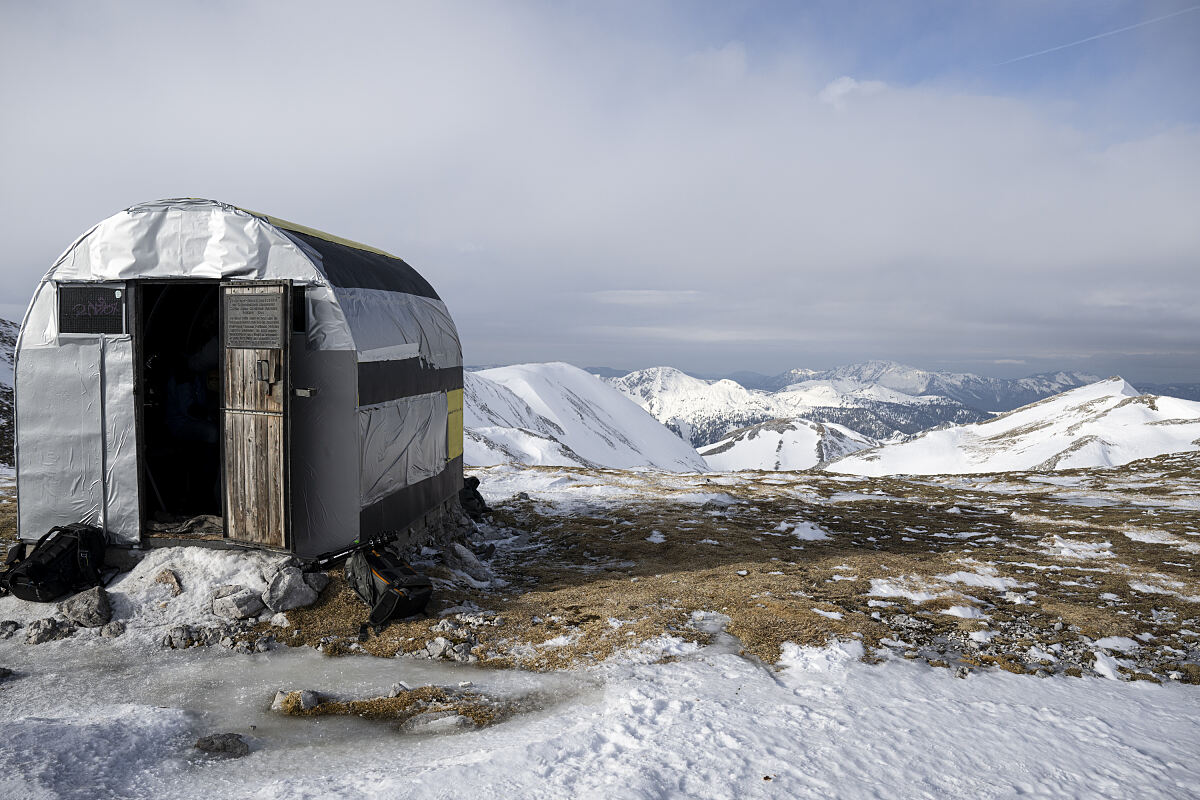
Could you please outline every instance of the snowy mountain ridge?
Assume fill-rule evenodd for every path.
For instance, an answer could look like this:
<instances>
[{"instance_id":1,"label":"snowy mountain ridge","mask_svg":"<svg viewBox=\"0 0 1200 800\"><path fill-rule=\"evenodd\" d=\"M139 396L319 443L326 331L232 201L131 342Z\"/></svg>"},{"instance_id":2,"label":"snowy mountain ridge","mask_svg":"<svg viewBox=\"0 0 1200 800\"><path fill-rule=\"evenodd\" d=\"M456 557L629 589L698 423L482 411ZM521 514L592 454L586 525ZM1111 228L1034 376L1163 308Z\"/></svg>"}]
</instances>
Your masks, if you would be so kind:
<instances>
[{"instance_id":1,"label":"snowy mountain ridge","mask_svg":"<svg viewBox=\"0 0 1200 800\"><path fill-rule=\"evenodd\" d=\"M820 423L798 418L772 420L735 431L717 443L699 450L711 470L722 471L758 470L768 471L808 469L851 453L876 446L877 442L843 426L832 423Z\"/></svg>"},{"instance_id":2,"label":"snowy mountain ridge","mask_svg":"<svg viewBox=\"0 0 1200 800\"><path fill-rule=\"evenodd\" d=\"M1143 394L1118 376L1052 396L983 422L927 431L902 441L852 453L826 466L828 471L873 476L900 474L957 474L1118 466L1134 460L1172 453L1200 450L1200 402Z\"/></svg>"},{"instance_id":3,"label":"snowy mountain ridge","mask_svg":"<svg viewBox=\"0 0 1200 800\"><path fill-rule=\"evenodd\" d=\"M816 380L847 380L884 387L906 395L936 395L950 398L983 411L1007 411L1066 390L1096 382L1100 377L1083 373L1062 371L1014 379L992 378L969 373L930 371L885 360L869 360L822 371L795 369L767 379L764 387L777 391L793 384Z\"/></svg>"},{"instance_id":4,"label":"snowy mountain ridge","mask_svg":"<svg viewBox=\"0 0 1200 800\"><path fill-rule=\"evenodd\" d=\"M800 418L816 422L839 424L866 437L881 440L900 434L912 434L946 422L959 423L983 421L989 415L949 398L930 396L911 396L890 388L846 378L810 379L774 392L748 389L729 379L710 381L696 378L672 367L656 367L633 372L620 378L608 379L609 383L696 447L714 444L735 431L772 420Z\"/></svg>"}]
</instances>

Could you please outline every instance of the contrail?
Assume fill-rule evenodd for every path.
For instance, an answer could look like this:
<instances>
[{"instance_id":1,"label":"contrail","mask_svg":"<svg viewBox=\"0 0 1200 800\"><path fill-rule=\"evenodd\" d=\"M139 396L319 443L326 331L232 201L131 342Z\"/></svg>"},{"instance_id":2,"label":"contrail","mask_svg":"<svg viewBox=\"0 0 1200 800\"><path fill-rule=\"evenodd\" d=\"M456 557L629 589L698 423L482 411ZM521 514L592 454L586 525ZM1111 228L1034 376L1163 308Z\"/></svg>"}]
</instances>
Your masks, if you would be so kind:
<instances>
[{"instance_id":1,"label":"contrail","mask_svg":"<svg viewBox=\"0 0 1200 800\"><path fill-rule=\"evenodd\" d=\"M1190 7L1168 14L1082 39L1018 57L999 63L993 66L1002 66L1054 52L1110 36L1155 23L1190 12L1200 10L1200 5L1195 5Z\"/></svg>"}]
</instances>

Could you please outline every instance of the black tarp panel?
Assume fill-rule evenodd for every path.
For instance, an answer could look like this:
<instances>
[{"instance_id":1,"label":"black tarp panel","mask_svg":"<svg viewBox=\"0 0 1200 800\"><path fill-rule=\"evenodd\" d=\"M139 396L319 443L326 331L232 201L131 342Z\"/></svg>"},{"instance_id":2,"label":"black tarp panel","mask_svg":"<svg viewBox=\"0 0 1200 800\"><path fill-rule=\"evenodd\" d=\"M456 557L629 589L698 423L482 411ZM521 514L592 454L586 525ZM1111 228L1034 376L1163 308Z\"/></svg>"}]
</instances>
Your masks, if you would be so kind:
<instances>
[{"instance_id":1,"label":"black tarp panel","mask_svg":"<svg viewBox=\"0 0 1200 800\"><path fill-rule=\"evenodd\" d=\"M432 286L414 269L401 259L370 251L363 250L294 230L289 229L287 234L295 236L322 256L322 268L331 284L337 287L373 289L405 293L440 300Z\"/></svg>"}]
</instances>

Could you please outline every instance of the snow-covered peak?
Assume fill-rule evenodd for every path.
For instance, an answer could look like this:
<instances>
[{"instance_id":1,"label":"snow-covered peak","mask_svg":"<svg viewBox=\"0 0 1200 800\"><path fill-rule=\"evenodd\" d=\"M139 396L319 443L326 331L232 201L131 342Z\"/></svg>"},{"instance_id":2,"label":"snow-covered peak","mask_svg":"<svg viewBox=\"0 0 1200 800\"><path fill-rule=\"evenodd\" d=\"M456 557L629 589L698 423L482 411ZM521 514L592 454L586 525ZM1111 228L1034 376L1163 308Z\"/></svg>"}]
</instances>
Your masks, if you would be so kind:
<instances>
[{"instance_id":1,"label":"snow-covered peak","mask_svg":"<svg viewBox=\"0 0 1200 800\"><path fill-rule=\"evenodd\" d=\"M1136 459L1200 449L1200 402L1142 394L1121 377L1113 377L1055 395L980 423L929 431L907 440L850 455L829 466L830 471L869 475L974 473L1041 469L1045 470L1120 465Z\"/></svg>"},{"instance_id":2,"label":"snow-covered peak","mask_svg":"<svg viewBox=\"0 0 1200 800\"><path fill-rule=\"evenodd\" d=\"M594 466L617 468L647 467L671 471L704 471L704 460L688 445L625 396L596 377L570 364L557 363L511 365L465 375L465 457L468 464L482 465L513 461L530 464Z\"/></svg>"},{"instance_id":3,"label":"snow-covered peak","mask_svg":"<svg viewBox=\"0 0 1200 800\"><path fill-rule=\"evenodd\" d=\"M798 418L772 420L733 432L720 442L702 449L701 453L711 469L721 471L756 470L802 470L865 448L875 446L875 441L843 426L832 423L820 423Z\"/></svg>"}]
</instances>

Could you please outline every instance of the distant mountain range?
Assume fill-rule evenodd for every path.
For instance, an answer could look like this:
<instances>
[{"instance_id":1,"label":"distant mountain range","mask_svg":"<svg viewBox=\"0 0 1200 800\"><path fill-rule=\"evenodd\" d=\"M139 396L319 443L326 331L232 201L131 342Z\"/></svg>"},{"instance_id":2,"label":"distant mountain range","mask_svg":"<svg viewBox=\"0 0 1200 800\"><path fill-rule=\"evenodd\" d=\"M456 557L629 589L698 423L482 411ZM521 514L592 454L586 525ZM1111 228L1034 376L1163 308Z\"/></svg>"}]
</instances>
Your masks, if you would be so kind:
<instances>
[{"instance_id":1,"label":"distant mountain range","mask_svg":"<svg viewBox=\"0 0 1200 800\"><path fill-rule=\"evenodd\" d=\"M1161 384L1137 383L1134 387L1144 393L1196 401L1200 401L1200 383L1183 383Z\"/></svg>"},{"instance_id":2,"label":"distant mountain range","mask_svg":"<svg viewBox=\"0 0 1200 800\"><path fill-rule=\"evenodd\" d=\"M693 377L667 366L633 372L607 381L698 449L717 442L736 430L772 420L800 418L816 422L841 425L864 436L880 440L917 432L945 423L960 424L985 420L989 415L951 398L928 395L912 396L883 386L850 379L808 379L772 392L748 389L731 380L709 381Z\"/></svg>"},{"instance_id":3,"label":"distant mountain range","mask_svg":"<svg viewBox=\"0 0 1200 800\"><path fill-rule=\"evenodd\" d=\"M996 379L967 374L926 371L886 361L870 361L823 371L793 370L773 377L739 372L741 380L697 378L666 366L626 373L602 368L581 369L562 363L517 365L470 371L465 375L465 458L471 466L510 463L680 471L805 469L827 464L831 470L862 474L971 472L1111 465L1151 455L1200 449L1200 401L1200 383L1142 384L1136 389L1118 378L1099 382L1092 376L1071 372L1050 373L1018 379ZM0 319L0 466L13 464L13 353L18 325Z\"/></svg>"}]
</instances>

